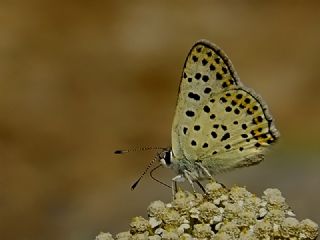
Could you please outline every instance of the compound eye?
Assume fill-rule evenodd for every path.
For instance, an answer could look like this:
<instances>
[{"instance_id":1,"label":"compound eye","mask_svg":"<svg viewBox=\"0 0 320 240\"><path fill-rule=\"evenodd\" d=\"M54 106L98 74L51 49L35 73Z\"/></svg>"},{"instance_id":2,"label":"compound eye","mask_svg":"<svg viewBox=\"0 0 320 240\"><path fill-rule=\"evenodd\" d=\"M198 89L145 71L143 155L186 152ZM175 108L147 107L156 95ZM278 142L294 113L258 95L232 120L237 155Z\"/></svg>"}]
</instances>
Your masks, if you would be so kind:
<instances>
[{"instance_id":1,"label":"compound eye","mask_svg":"<svg viewBox=\"0 0 320 240\"><path fill-rule=\"evenodd\" d=\"M170 151L166 151L164 154L164 159L167 166L169 166L171 163L171 156Z\"/></svg>"}]
</instances>

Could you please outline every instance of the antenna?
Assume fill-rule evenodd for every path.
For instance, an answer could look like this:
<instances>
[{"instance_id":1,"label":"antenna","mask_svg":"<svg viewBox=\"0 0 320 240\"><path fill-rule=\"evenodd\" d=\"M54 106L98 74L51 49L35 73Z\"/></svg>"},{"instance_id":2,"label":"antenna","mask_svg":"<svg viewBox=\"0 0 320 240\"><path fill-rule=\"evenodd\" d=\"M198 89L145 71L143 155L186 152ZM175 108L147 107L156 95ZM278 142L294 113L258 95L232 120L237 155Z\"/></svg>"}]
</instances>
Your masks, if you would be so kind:
<instances>
[{"instance_id":1,"label":"antenna","mask_svg":"<svg viewBox=\"0 0 320 240\"><path fill-rule=\"evenodd\" d=\"M131 187L131 190L134 190L140 181L149 169L154 163L158 158L158 154L149 164L141 175Z\"/></svg>"},{"instance_id":2,"label":"antenna","mask_svg":"<svg viewBox=\"0 0 320 240\"><path fill-rule=\"evenodd\" d=\"M160 147L140 147L138 148L128 149L122 150L118 150L114 151L114 154L123 154L131 152L141 151L152 150L165 150L168 148ZM137 186L141 180L150 168L154 163L155 161L159 159L159 152L155 157L149 164L144 171L140 176L134 183L131 187L131 190L134 190ZM170 186L153 177L152 174L152 173L161 166L161 164L157 166L150 171L150 175L152 179L165 186L171 188Z\"/></svg>"},{"instance_id":3,"label":"antenna","mask_svg":"<svg viewBox=\"0 0 320 240\"><path fill-rule=\"evenodd\" d=\"M154 150L160 150L158 149L163 150L167 148L159 147L137 147L139 148L128 149L122 150L118 150L114 151L114 154L122 154L126 153L139 151Z\"/></svg>"}]
</instances>

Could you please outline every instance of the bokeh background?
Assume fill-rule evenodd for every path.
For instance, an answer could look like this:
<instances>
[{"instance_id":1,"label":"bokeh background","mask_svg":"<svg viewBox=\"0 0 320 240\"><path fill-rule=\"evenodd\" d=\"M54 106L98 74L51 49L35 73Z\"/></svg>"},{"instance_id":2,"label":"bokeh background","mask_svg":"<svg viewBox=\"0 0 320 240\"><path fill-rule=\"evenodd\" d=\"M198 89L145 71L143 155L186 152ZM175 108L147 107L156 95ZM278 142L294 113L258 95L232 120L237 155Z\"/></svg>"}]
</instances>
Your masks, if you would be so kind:
<instances>
[{"instance_id":1,"label":"bokeh background","mask_svg":"<svg viewBox=\"0 0 320 240\"><path fill-rule=\"evenodd\" d=\"M144 146L170 146L171 127L182 66L189 49L197 39L205 38L221 46L231 58L242 81L262 95L268 104L282 135L280 139L260 165L220 175L216 178L227 186L240 185L259 195L268 187L276 187L280 189L299 219L310 218L320 223L319 193L320 177L320 58L320 1L82 1L49 0L39 1L12 1L0 2L0 235L2 239L70 239L93 239L101 231L119 232L127 230L131 216L146 215L146 207L152 201L158 199L169 201L172 195L170 190L146 177L135 191L130 191L130 186L153 157L155 152L137 152L121 156L113 155L114 149ZM170 170L162 169L156 173L158 178L169 184L173 175Z\"/></svg>"}]
</instances>

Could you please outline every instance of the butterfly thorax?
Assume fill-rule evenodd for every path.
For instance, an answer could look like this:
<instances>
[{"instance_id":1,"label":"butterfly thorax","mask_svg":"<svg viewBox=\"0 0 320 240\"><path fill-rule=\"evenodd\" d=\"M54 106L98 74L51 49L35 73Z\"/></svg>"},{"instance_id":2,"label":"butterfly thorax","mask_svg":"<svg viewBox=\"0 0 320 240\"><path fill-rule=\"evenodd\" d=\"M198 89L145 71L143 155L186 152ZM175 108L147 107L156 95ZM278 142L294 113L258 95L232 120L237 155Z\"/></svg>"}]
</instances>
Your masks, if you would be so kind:
<instances>
[{"instance_id":1,"label":"butterfly thorax","mask_svg":"<svg viewBox=\"0 0 320 240\"><path fill-rule=\"evenodd\" d=\"M172 149L168 149L158 154L159 160L163 166L164 166L171 169L177 174L183 176L187 173L193 180L199 180L208 179L209 177L207 173L205 171L203 166L202 165L201 161L197 160L188 160L187 158L177 159L174 155Z\"/></svg>"}]
</instances>

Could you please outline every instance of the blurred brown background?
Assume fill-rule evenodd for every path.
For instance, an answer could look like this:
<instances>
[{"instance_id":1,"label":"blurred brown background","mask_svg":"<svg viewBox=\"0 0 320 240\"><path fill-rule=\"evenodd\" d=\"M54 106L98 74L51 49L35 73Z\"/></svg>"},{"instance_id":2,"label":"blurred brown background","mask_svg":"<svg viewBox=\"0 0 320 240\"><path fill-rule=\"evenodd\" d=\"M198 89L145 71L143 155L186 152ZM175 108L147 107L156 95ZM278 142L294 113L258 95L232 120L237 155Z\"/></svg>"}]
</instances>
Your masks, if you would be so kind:
<instances>
[{"instance_id":1,"label":"blurred brown background","mask_svg":"<svg viewBox=\"0 0 320 240\"><path fill-rule=\"evenodd\" d=\"M246 187L259 196L266 187L278 187L300 219L309 218L320 223L319 200L320 168L320 93L320 3L315 1L189 1L46 1L1 1L0 6L0 235L2 239L84 239L92 239L101 231L117 232L126 230L132 216L145 214L148 203L157 199L169 202L172 192L146 177L134 192L130 192L130 186L153 157L153 152L132 153L124 156L114 156L113 149L140 146L170 146L170 133L179 81L183 63L189 49L196 40L205 38L221 46L230 57L243 82L261 94L268 104L282 135L279 143L272 149L264 162L257 166L232 172L218 176L218 180L230 187L235 184ZM169 170L163 169L155 174L167 184L173 175Z\"/></svg>"}]
</instances>

